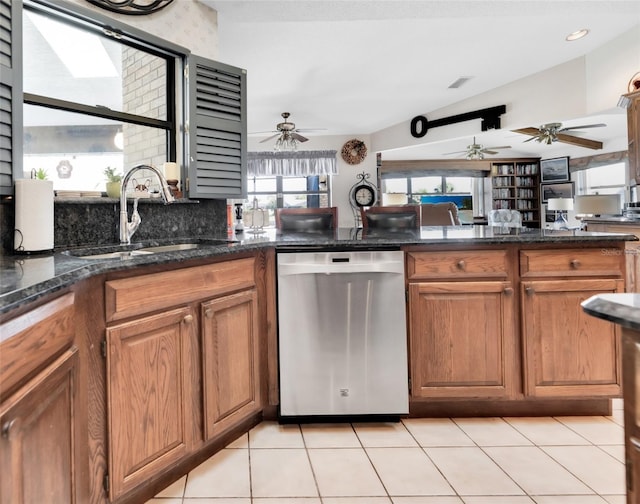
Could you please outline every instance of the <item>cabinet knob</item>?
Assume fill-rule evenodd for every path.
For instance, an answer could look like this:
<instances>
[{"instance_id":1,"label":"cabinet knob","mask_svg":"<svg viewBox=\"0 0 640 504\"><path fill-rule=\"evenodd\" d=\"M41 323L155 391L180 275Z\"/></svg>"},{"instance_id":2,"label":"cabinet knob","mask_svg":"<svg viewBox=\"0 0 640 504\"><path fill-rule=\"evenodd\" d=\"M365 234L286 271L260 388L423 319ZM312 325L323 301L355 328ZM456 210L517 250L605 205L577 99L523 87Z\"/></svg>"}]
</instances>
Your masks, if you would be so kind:
<instances>
[{"instance_id":1,"label":"cabinet knob","mask_svg":"<svg viewBox=\"0 0 640 504\"><path fill-rule=\"evenodd\" d=\"M460 270L465 270L466 268L466 264L464 260L459 260L457 263L457 268Z\"/></svg>"},{"instance_id":2,"label":"cabinet knob","mask_svg":"<svg viewBox=\"0 0 640 504\"><path fill-rule=\"evenodd\" d=\"M193 321L193 317L190 313L189 315L187 315L183 318L183 322L186 324L191 324Z\"/></svg>"},{"instance_id":3,"label":"cabinet knob","mask_svg":"<svg viewBox=\"0 0 640 504\"><path fill-rule=\"evenodd\" d=\"M574 259L570 261L570 267L574 269L576 269L580 267L580 261L576 259Z\"/></svg>"},{"instance_id":4,"label":"cabinet knob","mask_svg":"<svg viewBox=\"0 0 640 504\"><path fill-rule=\"evenodd\" d=\"M536 293L535 292L534 288L530 287L525 287L525 293L530 296L531 296Z\"/></svg>"},{"instance_id":5,"label":"cabinet knob","mask_svg":"<svg viewBox=\"0 0 640 504\"><path fill-rule=\"evenodd\" d=\"M514 291L513 288L509 287L505 287L503 291L505 295L510 296L512 295Z\"/></svg>"},{"instance_id":6,"label":"cabinet knob","mask_svg":"<svg viewBox=\"0 0 640 504\"><path fill-rule=\"evenodd\" d=\"M209 319L213 318L214 313L212 309L211 308L207 308L205 311L205 317Z\"/></svg>"},{"instance_id":7,"label":"cabinet knob","mask_svg":"<svg viewBox=\"0 0 640 504\"><path fill-rule=\"evenodd\" d=\"M12 420L4 422L2 425L1 432L1 436L4 438L8 438L10 433L10 431L15 422L15 419L12 419Z\"/></svg>"}]
</instances>

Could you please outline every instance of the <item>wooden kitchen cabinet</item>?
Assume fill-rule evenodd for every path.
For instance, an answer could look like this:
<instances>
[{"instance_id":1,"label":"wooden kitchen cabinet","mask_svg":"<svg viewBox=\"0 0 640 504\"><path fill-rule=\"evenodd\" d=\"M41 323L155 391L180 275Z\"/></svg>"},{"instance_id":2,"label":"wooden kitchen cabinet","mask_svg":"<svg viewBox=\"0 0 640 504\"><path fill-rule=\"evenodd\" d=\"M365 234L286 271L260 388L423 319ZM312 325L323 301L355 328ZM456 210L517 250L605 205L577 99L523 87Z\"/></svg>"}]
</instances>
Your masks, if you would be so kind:
<instances>
[{"instance_id":1,"label":"wooden kitchen cabinet","mask_svg":"<svg viewBox=\"0 0 640 504\"><path fill-rule=\"evenodd\" d=\"M203 383L204 415L204 436L206 442L241 419L261 410L259 373L258 336L258 308L256 288L221 297L202 303L201 307L202 321Z\"/></svg>"},{"instance_id":2,"label":"wooden kitchen cabinet","mask_svg":"<svg viewBox=\"0 0 640 504\"><path fill-rule=\"evenodd\" d=\"M409 286L409 315L412 388L413 397L436 398L509 397L514 391L514 325L513 312L515 303L511 283L491 281L487 282L474 281L470 282L452 282L416 283Z\"/></svg>"},{"instance_id":3,"label":"wooden kitchen cabinet","mask_svg":"<svg viewBox=\"0 0 640 504\"><path fill-rule=\"evenodd\" d=\"M629 328L623 328L623 374L625 438L627 499L627 504L636 504L640 498L640 382L638 378L640 374L640 332Z\"/></svg>"},{"instance_id":4,"label":"wooden kitchen cabinet","mask_svg":"<svg viewBox=\"0 0 640 504\"><path fill-rule=\"evenodd\" d=\"M473 251L463 250L441 252L411 252L407 257L409 312L409 332L411 371L411 393L414 398L504 398L513 395L517 386L517 355L515 347L514 292L509 273L507 250L497 249Z\"/></svg>"},{"instance_id":5,"label":"wooden kitchen cabinet","mask_svg":"<svg viewBox=\"0 0 640 504\"><path fill-rule=\"evenodd\" d=\"M81 503L85 501L88 485L84 468L86 464L86 419L82 413L81 386L79 382L79 353L74 341L74 295L69 292L3 323L0 327L1 342L0 347L0 483L0 504L47 503Z\"/></svg>"},{"instance_id":6,"label":"wooden kitchen cabinet","mask_svg":"<svg viewBox=\"0 0 640 504\"><path fill-rule=\"evenodd\" d=\"M627 117L628 153L630 174L635 178L636 184L640 184L640 90L626 95L631 102L627 110Z\"/></svg>"},{"instance_id":7,"label":"wooden kitchen cabinet","mask_svg":"<svg viewBox=\"0 0 640 504\"><path fill-rule=\"evenodd\" d=\"M76 456L76 443L83 441L77 436L81 419L77 414L78 360L77 349L67 351L5 402L0 410L1 435L0 440L0 504L42 503L79 503L76 484L78 465L82 463Z\"/></svg>"},{"instance_id":8,"label":"wooden kitchen cabinet","mask_svg":"<svg viewBox=\"0 0 640 504\"><path fill-rule=\"evenodd\" d=\"M583 301L596 294L624 292L624 258L622 253L607 255L600 249L567 249L563 250L525 250L520 252L521 284L521 306L524 376L524 391L526 395L539 398L580 397L610 397L619 396L621 392L621 362L619 329L605 321L595 320L584 312L580 306Z\"/></svg>"},{"instance_id":9,"label":"wooden kitchen cabinet","mask_svg":"<svg viewBox=\"0 0 640 504\"><path fill-rule=\"evenodd\" d=\"M189 358L196 350L192 345L192 338L196 328L195 318L190 307L182 307L117 325L107 329L107 378L109 453L110 497L114 499L143 483L159 470L170 466L190 452L194 443L191 425L193 417L192 401L194 384L190 373Z\"/></svg>"},{"instance_id":10,"label":"wooden kitchen cabinet","mask_svg":"<svg viewBox=\"0 0 640 504\"><path fill-rule=\"evenodd\" d=\"M110 500L125 500L151 480L168 471L249 417L258 413L261 407L258 348L259 330L254 257L197 266L106 281L105 285L107 386L108 480Z\"/></svg>"}]
</instances>

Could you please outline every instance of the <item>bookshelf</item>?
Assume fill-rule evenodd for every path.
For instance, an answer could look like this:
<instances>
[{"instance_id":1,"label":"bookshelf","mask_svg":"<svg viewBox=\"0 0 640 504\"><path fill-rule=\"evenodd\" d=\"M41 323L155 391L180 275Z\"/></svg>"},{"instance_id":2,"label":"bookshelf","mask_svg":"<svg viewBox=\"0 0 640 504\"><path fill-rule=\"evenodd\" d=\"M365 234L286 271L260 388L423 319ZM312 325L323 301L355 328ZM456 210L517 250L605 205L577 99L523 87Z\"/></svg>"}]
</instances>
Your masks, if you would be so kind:
<instances>
[{"instance_id":1,"label":"bookshelf","mask_svg":"<svg viewBox=\"0 0 640 504\"><path fill-rule=\"evenodd\" d=\"M539 191L540 184L539 165L539 159L516 159L512 161L503 161L492 163L491 167L492 189L492 209L514 209L520 211L522 215L523 225L527 227L541 227L541 217Z\"/></svg>"}]
</instances>

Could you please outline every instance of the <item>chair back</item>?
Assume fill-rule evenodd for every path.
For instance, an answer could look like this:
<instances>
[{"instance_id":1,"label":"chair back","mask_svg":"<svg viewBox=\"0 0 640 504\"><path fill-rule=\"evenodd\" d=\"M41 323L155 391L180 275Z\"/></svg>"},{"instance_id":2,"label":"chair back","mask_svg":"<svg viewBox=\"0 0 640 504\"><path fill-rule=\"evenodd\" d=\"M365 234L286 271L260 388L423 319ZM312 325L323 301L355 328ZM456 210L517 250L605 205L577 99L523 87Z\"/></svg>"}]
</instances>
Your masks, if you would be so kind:
<instances>
[{"instance_id":1,"label":"chair back","mask_svg":"<svg viewBox=\"0 0 640 504\"><path fill-rule=\"evenodd\" d=\"M518 210L504 209L496 209L490 211L488 217L488 225L494 226L517 228L523 227L522 220L522 214Z\"/></svg>"},{"instance_id":2,"label":"chair back","mask_svg":"<svg viewBox=\"0 0 640 504\"><path fill-rule=\"evenodd\" d=\"M421 226L443 226L460 225L457 206L451 202L443 202L441 203L425 203L421 205Z\"/></svg>"},{"instance_id":3,"label":"chair back","mask_svg":"<svg viewBox=\"0 0 640 504\"><path fill-rule=\"evenodd\" d=\"M394 230L415 229L420 228L420 214L418 205L406 205L402 206L391 206L371 207L366 209L360 208L363 229L375 228L380 229Z\"/></svg>"},{"instance_id":4,"label":"chair back","mask_svg":"<svg viewBox=\"0 0 640 504\"><path fill-rule=\"evenodd\" d=\"M278 208L275 213L276 229L283 231L318 231L335 229L337 226L337 207L324 207L322 208Z\"/></svg>"}]
</instances>

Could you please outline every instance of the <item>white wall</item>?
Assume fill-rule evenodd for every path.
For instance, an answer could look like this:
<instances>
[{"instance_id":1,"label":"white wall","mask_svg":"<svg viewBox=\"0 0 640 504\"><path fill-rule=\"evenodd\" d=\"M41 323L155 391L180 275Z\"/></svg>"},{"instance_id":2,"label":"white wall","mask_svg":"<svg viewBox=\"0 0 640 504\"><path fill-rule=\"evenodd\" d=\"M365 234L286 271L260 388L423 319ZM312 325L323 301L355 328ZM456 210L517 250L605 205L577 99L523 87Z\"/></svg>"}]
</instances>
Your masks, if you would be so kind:
<instances>
[{"instance_id":1,"label":"white wall","mask_svg":"<svg viewBox=\"0 0 640 504\"><path fill-rule=\"evenodd\" d=\"M376 154L372 150L369 135L352 135L350 136L328 136L316 137L308 136L309 140L299 146L299 151L312 150L337 150L338 175L332 177L332 185L331 189L332 205L338 207L338 215L339 227L353 227L354 221L352 210L349 201L349 193L352 186L358 181L357 174L364 172L370 175L369 181L377 186L376 161ZM355 165L350 165L343 160L340 153L343 145L354 137L364 142L368 150L367 156L362 163ZM273 147L273 143L259 143L260 139L249 137L248 151L270 151Z\"/></svg>"}]
</instances>

